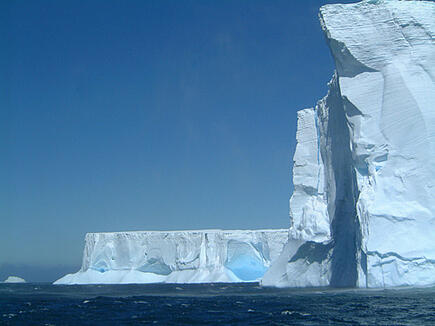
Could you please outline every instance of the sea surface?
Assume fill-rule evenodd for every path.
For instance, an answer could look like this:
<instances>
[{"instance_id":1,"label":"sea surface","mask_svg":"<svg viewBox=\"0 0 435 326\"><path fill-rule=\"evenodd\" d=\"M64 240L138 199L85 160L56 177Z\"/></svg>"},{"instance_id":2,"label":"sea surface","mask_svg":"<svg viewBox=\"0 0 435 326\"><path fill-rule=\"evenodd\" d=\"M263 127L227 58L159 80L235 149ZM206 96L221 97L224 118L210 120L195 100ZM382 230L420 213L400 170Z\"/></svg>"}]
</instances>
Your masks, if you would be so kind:
<instances>
[{"instance_id":1,"label":"sea surface","mask_svg":"<svg viewBox=\"0 0 435 326\"><path fill-rule=\"evenodd\" d=\"M105 285L66 286L36 283L28 284L0 284L0 325L183 325L435 325L435 288L371 290L298 289L285 289L263 288L256 283L244 284L207 284L187 285L181 284Z\"/></svg>"}]
</instances>

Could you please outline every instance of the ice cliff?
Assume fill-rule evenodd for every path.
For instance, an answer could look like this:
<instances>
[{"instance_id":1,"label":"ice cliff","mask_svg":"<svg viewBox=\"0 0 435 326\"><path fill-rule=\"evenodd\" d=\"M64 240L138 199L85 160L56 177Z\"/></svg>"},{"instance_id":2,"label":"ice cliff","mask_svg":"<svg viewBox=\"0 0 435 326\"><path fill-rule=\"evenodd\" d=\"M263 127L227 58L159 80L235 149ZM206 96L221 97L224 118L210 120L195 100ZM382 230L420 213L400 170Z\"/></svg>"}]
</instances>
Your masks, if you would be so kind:
<instances>
[{"instance_id":1,"label":"ice cliff","mask_svg":"<svg viewBox=\"0 0 435 326\"><path fill-rule=\"evenodd\" d=\"M295 189L290 201L290 239L282 254L261 280L264 285L289 286L380 287L435 284L435 1L414 1L380 0L346 4L325 5L320 10L320 20L336 66L336 71L330 83L328 95L318 102L314 109L298 111L297 144L294 160L293 178Z\"/></svg>"},{"instance_id":2,"label":"ice cliff","mask_svg":"<svg viewBox=\"0 0 435 326\"><path fill-rule=\"evenodd\" d=\"M81 270L74 274L69 274L56 281L55 284L129 283L154 283L158 282L175 283L234 282L256 281L261 278L274 259L279 256L288 237L288 230L200 230L196 231L155 231L100 233L88 233L85 238L85 246Z\"/></svg>"}]
</instances>

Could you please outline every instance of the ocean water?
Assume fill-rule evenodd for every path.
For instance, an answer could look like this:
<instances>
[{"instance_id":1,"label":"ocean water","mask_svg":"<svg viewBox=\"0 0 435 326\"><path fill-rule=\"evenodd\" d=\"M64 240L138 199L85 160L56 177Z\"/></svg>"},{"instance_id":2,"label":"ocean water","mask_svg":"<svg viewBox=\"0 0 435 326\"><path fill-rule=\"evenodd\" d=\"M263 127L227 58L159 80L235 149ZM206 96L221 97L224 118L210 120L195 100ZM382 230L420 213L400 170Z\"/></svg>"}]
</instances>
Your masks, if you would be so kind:
<instances>
[{"instance_id":1,"label":"ocean water","mask_svg":"<svg viewBox=\"0 0 435 326\"><path fill-rule=\"evenodd\" d=\"M413 289L368 290L298 289L285 289L263 288L254 283L246 284L212 284L182 285L168 284L56 286L49 284L32 283L28 284L0 284L0 325L175 325L435 325L435 288Z\"/></svg>"}]
</instances>

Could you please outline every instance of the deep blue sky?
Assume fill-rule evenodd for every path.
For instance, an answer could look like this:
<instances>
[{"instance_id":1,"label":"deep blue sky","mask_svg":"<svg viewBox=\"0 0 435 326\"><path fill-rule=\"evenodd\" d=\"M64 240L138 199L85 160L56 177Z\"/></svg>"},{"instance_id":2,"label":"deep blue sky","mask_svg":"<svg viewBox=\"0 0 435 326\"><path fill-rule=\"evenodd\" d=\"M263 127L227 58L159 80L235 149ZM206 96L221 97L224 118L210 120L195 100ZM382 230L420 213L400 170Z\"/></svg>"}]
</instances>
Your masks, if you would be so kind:
<instances>
[{"instance_id":1,"label":"deep blue sky","mask_svg":"<svg viewBox=\"0 0 435 326\"><path fill-rule=\"evenodd\" d=\"M0 150L0 263L25 264L29 266L80 265L84 233L103 231L195 229L206 228L284 228L289 226L288 201L291 192L291 160L295 146L296 110L311 106L327 92L326 84L333 73L333 63L318 22L317 9L328 1L175 1L30 1L1 1L0 6Z\"/></svg>"}]
</instances>

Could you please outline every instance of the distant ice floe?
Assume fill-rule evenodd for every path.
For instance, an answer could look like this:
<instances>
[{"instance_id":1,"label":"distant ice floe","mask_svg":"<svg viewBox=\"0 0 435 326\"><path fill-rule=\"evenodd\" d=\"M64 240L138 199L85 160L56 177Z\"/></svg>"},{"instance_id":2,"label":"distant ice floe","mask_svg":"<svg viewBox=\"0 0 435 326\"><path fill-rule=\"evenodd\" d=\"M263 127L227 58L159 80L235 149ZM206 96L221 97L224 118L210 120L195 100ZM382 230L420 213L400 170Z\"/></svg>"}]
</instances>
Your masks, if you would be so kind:
<instances>
[{"instance_id":1,"label":"distant ice floe","mask_svg":"<svg viewBox=\"0 0 435 326\"><path fill-rule=\"evenodd\" d=\"M10 276L3 282L6 283L26 283L26 281L22 278L15 276Z\"/></svg>"}]
</instances>

